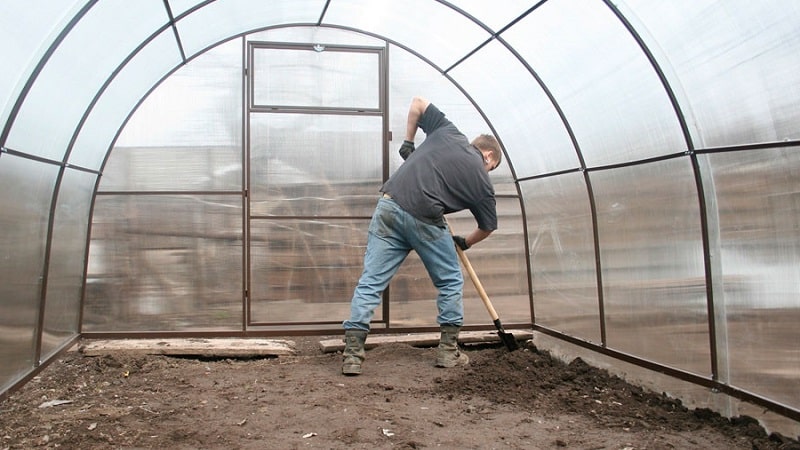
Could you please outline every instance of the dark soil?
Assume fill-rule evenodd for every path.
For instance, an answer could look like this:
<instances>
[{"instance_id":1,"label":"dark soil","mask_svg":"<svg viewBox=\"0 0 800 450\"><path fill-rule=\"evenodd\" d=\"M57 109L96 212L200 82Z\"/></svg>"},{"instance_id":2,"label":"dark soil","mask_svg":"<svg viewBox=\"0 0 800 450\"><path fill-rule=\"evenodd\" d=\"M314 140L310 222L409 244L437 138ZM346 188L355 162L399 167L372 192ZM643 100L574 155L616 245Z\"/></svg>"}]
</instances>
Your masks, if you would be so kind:
<instances>
[{"instance_id":1,"label":"dark soil","mask_svg":"<svg viewBox=\"0 0 800 450\"><path fill-rule=\"evenodd\" d=\"M56 448L95 449L119 448L223 449L382 448L507 449L800 449L797 441L766 433L754 419L745 417L728 420L708 410L689 410L676 400L631 385L577 359L567 365L530 345L513 353L502 347L470 347L466 351L472 361L467 367L435 369L435 349L396 344L384 345L368 351L363 374L354 378L340 375L341 353L323 354L315 337L289 338L297 343L298 356L254 359L201 359L119 353L91 358L73 350L66 353L0 405L0 449Z\"/></svg>"}]
</instances>

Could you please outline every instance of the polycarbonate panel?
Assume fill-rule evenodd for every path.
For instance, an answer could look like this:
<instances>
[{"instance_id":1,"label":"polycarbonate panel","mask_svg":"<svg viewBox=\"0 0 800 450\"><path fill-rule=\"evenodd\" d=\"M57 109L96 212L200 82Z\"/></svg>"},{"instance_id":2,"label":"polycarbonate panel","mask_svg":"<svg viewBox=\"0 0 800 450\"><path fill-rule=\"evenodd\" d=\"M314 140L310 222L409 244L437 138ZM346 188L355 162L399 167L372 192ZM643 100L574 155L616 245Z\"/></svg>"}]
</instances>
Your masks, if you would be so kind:
<instances>
[{"instance_id":1,"label":"polycarbonate panel","mask_svg":"<svg viewBox=\"0 0 800 450\"><path fill-rule=\"evenodd\" d=\"M553 104L543 91L527 68L500 43L492 42L454 68L450 74L484 110L502 140L518 178L571 169L581 167L576 152L565 127ZM503 77L498 77L495 71L486 69L503 67Z\"/></svg>"},{"instance_id":2,"label":"polycarbonate panel","mask_svg":"<svg viewBox=\"0 0 800 450\"><path fill-rule=\"evenodd\" d=\"M322 25L339 25L353 28L375 34L395 41L418 52L443 70L448 68L491 37L487 31L460 13L438 2L428 0L384 1L374 1L339 0L329 3Z\"/></svg>"},{"instance_id":3,"label":"polycarbonate panel","mask_svg":"<svg viewBox=\"0 0 800 450\"><path fill-rule=\"evenodd\" d=\"M389 172L393 173L404 161L397 152L405 138L408 119L408 109L414 96L424 97L434 104L471 140L481 134L487 133L492 134L491 128L469 100L450 80L441 76L437 70L418 57L396 46L389 46L389 68L393 69L389 75L389 129L393 138L389 145ZM508 163L504 158L502 165L489 174L497 194L517 194ZM418 129L416 139L417 146L425 140L425 133Z\"/></svg>"},{"instance_id":4,"label":"polycarbonate panel","mask_svg":"<svg viewBox=\"0 0 800 450\"><path fill-rule=\"evenodd\" d=\"M352 294L363 269L363 256L366 246L368 219L354 220L331 219L310 221L300 220L252 219L251 224L251 321L259 323L284 323L312 321L337 323L348 318ZM470 260L497 311L505 324L531 323L526 274L515 269L525 265L525 259L518 200L514 199L499 199L498 206L502 226L490 238L470 250ZM390 284L390 316L384 318L382 306L376 309L372 324L375 329L386 327L388 322L393 328L436 326L436 291L417 255L413 251ZM466 325L490 325L492 320L465 272L464 304ZM449 223L457 233L465 234L475 228L475 221L468 212L448 216Z\"/></svg>"},{"instance_id":5,"label":"polycarbonate panel","mask_svg":"<svg viewBox=\"0 0 800 450\"><path fill-rule=\"evenodd\" d=\"M449 80L443 77L431 66L416 56L396 46L389 46L390 68L403 67L400 71L392 72L389 77L390 86L389 95L389 127L393 139L390 143L390 173L394 172L403 161L397 151L405 138L408 112L412 98L416 95L424 97L439 107L446 115L470 140L484 133L493 134L492 129L480 113L464 94ZM496 194L517 195L516 186L512 177L509 162L504 158L502 164L489 174L494 185ZM420 144L425 138L424 132L418 131L415 143Z\"/></svg>"},{"instance_id":6,"label":"polycarbonate panel","mask_svg":"<svg viewBox=\"0 0 800 450\"><path fill-rule=\"evenodd\" d=\"M368 219L352 220L329 219L325 220L250 220L251 253L250 286L250 321L259 323L316 322L339 322L348 318L353 290L362 271L363 256L366 246ZM381 317L378 310L376 318Z\"/></svg>"},{"instance_id":7,"label":"polycarbonate panel","mask_svg":"<svg viewBox=\"0 0 800 450\"><path fill-rule=\"evenodd\" d=\"M499 229L488 238L469 250L468 257L472 266L504 325L531 323L530 304L527 286L527 277L524 271L525 258L518 199L498 199L498 210L500 217ZM437 327L436 317L437 313L436 300L438 293L418 255L412 251L392 281L390 287L390 323L392 327ZM462 267L464 279L463 300L465 325L492 325L492 319L467 273ZM475 229L475 220L468 211L447 216L448 222L456 234L465 235Z\"/></svg>"},{"instance_id":8,"label":"polycarbonate panel","mask_svg":"<svg viewBox=\"0 0 800 450\"><path fill-rule=\"evenodd\" d=\"M437 315L436 300L438 292L431 281L423 264L418 255L412 251L408 256L390 283L389 291L390 297L388 323L377 324L373 321L371 330L379 330L388 326L397 328L404 327L437 327L436 317ZM381 315L384 302L376 311L376 317L384 317ZM465 284L464 294L468 293L469 285ZM469 317L465 311L465 320Z\"/></svg>"},{"instance_id":9,"label":"polycarbonate panel","mask_svg":"<svg viewBox=\"0 0 800 450\"><path fill-rule=\"evenodd\" d=\"M373 37L352 31L333 28L328 28L312 26L299 26L288 28L275 28L260 32L253 33L246 36L248 42L303 43L301 44L315 43L325 44L334 43L338 45L363 46L380 47L386 44L383 40Z\"/></svg>"},{"instance_id":10,"label":"polycarbonate panel","mask_svg":"<svg viewBox=\"0 0 800 450\"><path fill-rule=\"evenodd\" d=\"M712 147L799 139L800 135L800 84L796 82L800 62L800 3L782 0L728 0L721 2L714 0L685 0L665 2L654 2L646 0L626 0L635 15L666 57L677 77L677 83L690 103L682 106L684 110L691 110L698 123L699 136L695 147Z\"/></svg>"},{"instance_id":11,"label":"polycarbonate panel","mask_svg":"<svg viewBox=\"0 0 800 450\"><path fill-rule=\"evenodd\" d=\"M252 114L250 136L251 143L250 170L251 216L371 216L382 184L382 118L377 116L360 116L301 114L265 114Z\"/></svg>"},{"instance_id":12,"label":"polycarbonate panel","mask_svg":"<svg viewBox=\"0 0 800 450\"><path fill-rule=\"evenodd\" d=\"M60 30L85 2L77 0L70 1L62 0L42 0L34 2L27 0L5 0L0 3L0 28L3 32L4 38L0 40L0 52L4 66L0 73L0 123L5 124L13 104L30 75L57 34L54 30Z\"/></svg>"},{"instance_id":13,"label":"polycarbonate panel","mask_svg":"<svg viewBox=\"0 0 800 450\"><path fill-rule=\"evenodd\" d=\"M194 7L205 2L202 0L166 0L169 6L172 13L173 17L177 17L183 14L193 7Z\"/></svg>"},{"instance_id":14,"label":"polycarbonate panel","mask_svg":"<svg viewBox=\"0 0 800 450\"><path fill-rule=\"evenodd\" d=\"M84 273L84 259L92 198L97 175L90 173L67 169L61 182L55 214L46 291L42 345L42 359L46 359L79 332L79 323Z\"/></svg>"},{"instance_id":15,"label":"polycarbonate panel","mask_svg":"<svg viewBox=\"0 0 800 450\"><path fill-rule=\"evenodd\" d=\"M242 180L242 44L239 39L205 52L168 78L150 95L126 124L107 162L100 187L102 191L153 190L242 190Z\"/></svg>"},{"instance_id":16,"label":"polycarbonate panel","mask_svg":"<svg viewBox=\"0 0 800 450\"><path fill-rule=\"evenodd\" d=\"M134 57L114 79L90 113L76 140L68 162L74 165L99 170L113 140L116 136L119 129L148 90L171 69L182 62L172 31L167 29L154 39ZM172 116L170 121L158 122L151 128L150 132L155 133L160 130L162 136L164 129L175 123L178 117ZM208 137L213 136L208 128ZM163 114L156 117L163 119Z\"/></svg>"},{"instance_id":17,"label":"polycarbonate panel","mask_svg":"<svg viewBox=\"0 0 800 450\"><path fill-rule=\"evenodd\" d=\"M13 149L55 160L62 160L77 125L99 88L126 57L144 40L168 20L162 0L139 0L133 9L127 0L109 0L96 3L70 32L59 46L37 78L23 104L8 138L7 146Z\"/></svg>"},{"instance_id":18,"label":"polycarbonate panel","mask_svg":"<svg viewBox=\"0 0 800 450\"><path fill-rule=\"evenodd\" d=\"M698 196L691 163L688 157L630 167L594 172L590 175L596 202L608 347L706 376L710 373L709 336L705 274Z\"/></svg>"},{"instance_id":19,"label":"polycarbonate panel","mask_svg":"<svg viewBox=\"0 0 800 450\"><path fill-rule=\"evenodd\" d=\"M798 343L798 325L800 319L800 152L797 147L709 155L719 209L724 295L716 300L723 303L727 313L728 358L731 384L773 399L794 408L800 408L800 385L796 382L800 363L800 347Z\"/></svg>"},{"instance_id":20,"label":"polycarbonate panel","mask_svg":"<svg viewBox=\"0 0 800 450\"><path fill-rule=\"evenodd\" d=\"M199 52L221 41L242 33L259 30L270 26L284 24L317 24L326 4L326 0L218 0L206 4L178 21L176 25L186 56L190 58Z\"/></svg>"},{"instance_id":21,"label":"polycarbonate panel","mask_svg":"<svg viewBox=\"0 0 800 450\"><path fill-rule=\"evenodd\" d=\"M467 255L479 279L504 325L532 323L530 300L528 293L528 275L526 271L526 261L523 226L520 201L516 198L497 198L498 228L485 240L468 250ZM492 320L473 283L464 269L464 293L465 325L492 325ZM470 211L463 211L456 214L448 215L447 220L456 235L465 235L475 229L477 224Z\"/></svg>"},{"instance_id":22,"label":"polycarbonate panel","mask_svg":"<svg viewBox=\"0 0 800 450\"><path fill-rule=\"evenodd\" d=\"M498 204L499 228L488 238L469 250L467 256L481 283L504 325L532 323L526 272L522 269L526 266L521 217L519 212L520 206L518 199L500 198ZM412 251L390 284L390 312L389 323L393 328L406 327L437 327L436 318L437 314L436 299L438 293L418 255ZM463 295L464 313L465 326L492 325L492 320L473 283L462 265L464 281ZM447 221L455 234L466 235L477 227L475 219L467 210L447 216Z\"/></svg>"},{"instance_id":23,"label":"polycarbonate panel","mask_svg":"<svg viewBox=\"0 0 800 450\"><path fill-rule=\"evenodd\" d=\"M242 137L242 71L243 61L241 40L233 40L212 49L200 55L169 76L141 103L125 125L116 143L117 146L193 148L219 146L241 147ZM221 167L227 167L228 163L220 162ZM177 64L177 59L170 62Z\"/></svg>"},{"instance_id":24,"label":"polycarbonate panel","mask_svg":"<svg viewBox=\"0 0 800 450\"><path fill-rule=\"evenodd\" d=\"M41 300L42 281L49 214L55 179L58 172L58 167L1 153L0 158L0 212L0 246L2 253L0 260L0 296L2 311L0 315L0 367L0 387L8 386L32 368L35 362L35 346L39 328L38 317Z\"/></svg>"},{"instance_id":25,"label":"polycarbonate panel","mask_svg":"<svg viewBox=\"0 0 800 450\"><path fill-rule=\"evenodd\" d=\"M269 48L257 47L252 50L253 105L260 106L326 107L377 110L380 106L380 52L349 51L333 48L315 46L302 48Z\"/></svg>"},{"instance_id":26,"label":"polycarbonate panel","mask_svg":"<svg viewBox=\"0 0 800 450\"><path fill-rule=\"evenodd\" d=\"M225 147L205 146L203 147L115 147L105 168L99 191L207 191L242 190L242 148L233 146Z\"/></svg>"},{"instance_id":27,"label":"polycarbonate panel","mask_svg":"<svg viewBox=\"0 0 800 450\"><path fill-rule=\"evenodd\" d=\"M497 32L534 6L534 2L528 2L516 0L495 0L491 1L481 0L451 0L448 2L463 10L488 26L494 31Z\"/></svg>"},{"instance_id":28,"label":"polycarbonate panel","mask_svg":"<svg viewBox=\"0 0 800 450\"><path fill-rule=\"evenodd\" d=\"M177 331L238 330L242 328L243 264L242 220L242 198L237 195L101 195L96 197L91 238L82 332L124 331Z\"/></svg>"},{"instance_id":29,"label":"polycarbonate panel","mask_svg":"<svg viewBox=\"0 0 800 450\"><path fill-rule=\"evenodd\" d=\"M665 90L640 47L604 2L592 0L570 0L545 3L502 35L526 60L541 77L562 108L575 134L587 167L608 165L680 152L687 149L678 122Z\"/></svg>"},{"instance_id":30,"label":"polycarbonate panel","mask_svg":"<svg viewBox=\"0 0 800 450\"><path fill-rule=\"evenodd\" d=\"M534 305L534 315L537 323L564 333L601 344L598 287L591 208L584 175L576 172L558 176L525 181L521 183L527 221Z\"/></svg>"}]
</instances>

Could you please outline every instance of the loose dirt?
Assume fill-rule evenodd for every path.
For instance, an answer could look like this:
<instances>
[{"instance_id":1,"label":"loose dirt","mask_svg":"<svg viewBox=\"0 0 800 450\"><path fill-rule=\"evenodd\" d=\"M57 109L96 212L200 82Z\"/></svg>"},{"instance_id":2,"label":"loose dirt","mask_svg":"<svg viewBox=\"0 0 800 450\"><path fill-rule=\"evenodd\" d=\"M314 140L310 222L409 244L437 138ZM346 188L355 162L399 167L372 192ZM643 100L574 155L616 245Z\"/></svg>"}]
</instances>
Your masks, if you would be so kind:
<instances>
[{"instance_id":1,"label":"loose dirt","mask_svg":"<svg viewBox=\"0 0 800 450\"><path fill-rule=\"evenodd\" d=\"M745 417L729 420L707 410L689 410L676 400L631 385L578 359L566 364L528 344L515 353L498 346L467 347L470 365L452 369L434 368L435 349L388 343L368 351L362 376L341 376L341 353L321 353L317 337L289 337L296 342L297 356L245 359L206 359L118 353L92 357L73 351L67 352L0 405L0 449L56 448L77 449L302 449L309 448L332 449L557 449L800 449L797 441L774 434L768 436L755 420Z\"/></svg>"}]
</instances>

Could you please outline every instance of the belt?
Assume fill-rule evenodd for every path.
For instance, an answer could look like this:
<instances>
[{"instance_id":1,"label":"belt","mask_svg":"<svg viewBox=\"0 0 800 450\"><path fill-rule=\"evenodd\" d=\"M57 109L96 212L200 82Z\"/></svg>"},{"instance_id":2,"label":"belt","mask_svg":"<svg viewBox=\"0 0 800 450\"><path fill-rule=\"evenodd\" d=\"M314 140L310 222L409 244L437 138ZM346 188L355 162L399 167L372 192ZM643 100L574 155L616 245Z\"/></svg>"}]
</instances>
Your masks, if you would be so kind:
<instances>
[{"instance_id":1,"label":"belt","mask_svg":"<svg viewBox=\"0 0 800 450\"><path fill-rule=\"evenodd\" d=\"M391 195L387 193L383 193L382 197L385 199L392 199Z\"/></svg>"}]
</instances>

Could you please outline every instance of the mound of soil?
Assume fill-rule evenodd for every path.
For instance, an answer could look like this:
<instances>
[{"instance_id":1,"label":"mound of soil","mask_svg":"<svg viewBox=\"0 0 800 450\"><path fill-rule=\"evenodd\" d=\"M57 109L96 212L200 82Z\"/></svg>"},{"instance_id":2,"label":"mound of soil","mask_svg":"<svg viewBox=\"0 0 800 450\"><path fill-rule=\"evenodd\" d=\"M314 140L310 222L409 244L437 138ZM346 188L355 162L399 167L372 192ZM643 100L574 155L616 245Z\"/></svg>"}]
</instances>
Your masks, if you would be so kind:
<instances>
[{"instance_id":1,"label":"mound of soil","mask_svg":"<svg viewBox=\"0 0 800 450\"><path fill-rule=\"evenodd\" d=\"M0 405L0 449L57 448L104 449L108 448L241 449L359 448L534 449L562 448L601 449L800 449L797 441L776 434L768 435L754 419L745 417L728 420L708 410L688 410L677 400L630 385L577 359L567 365L530 345L513 353L501 347L473 347L466 350L471 360L469 366L450 369L434 368L435 349L396 344L384 345L368 351L363 374L356 377L341 376L341 354L322 354L318 347L319 337L291 337L297 343L298 355L289 357L248 359L201 359L119 353L93 358L69 351Z\"/></svg>"}]
</instances>

